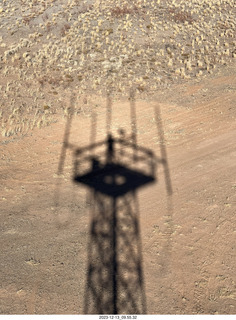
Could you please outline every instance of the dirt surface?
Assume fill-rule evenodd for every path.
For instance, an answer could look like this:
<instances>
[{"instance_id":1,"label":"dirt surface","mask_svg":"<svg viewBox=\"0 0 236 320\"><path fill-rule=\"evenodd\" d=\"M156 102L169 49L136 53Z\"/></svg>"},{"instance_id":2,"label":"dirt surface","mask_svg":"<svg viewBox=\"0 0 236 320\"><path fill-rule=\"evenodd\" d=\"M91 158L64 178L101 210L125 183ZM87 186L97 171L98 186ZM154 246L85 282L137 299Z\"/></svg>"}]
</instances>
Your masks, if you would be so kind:
<instances>
[{"instance_id":1,"label":"dirt surface","mask_svg":"<svg viewBox=\"0 0 236 320\"><path fill-rule=\"evenodd\" d=\"M0 314L69 314L102 313L193 314L236 314L235 241L236 234L235 207L236 174L235 159L235 97L236 83L235 0L175 0L138 1L96 0L11 0L0 3L0 149L1 212L0 257Z\"/></svg>"},{"instance_id":2,"label":"dirt surface","mask_svg":"<svg viewBox=\"0 0 236 320\"><path fill-rule=\"evenodd\" d=\"M235 206L236 174L235 159L236 155L235 140L235 92L236 88L235 63L230 68L222 67L217 74L210 75L200 80L194 80L159 91L152 99L140 99L116 101L111 97L113 103L107 116L107 100L100 98L90 114L80 114L72 118L68 142L81 147L106 139L107 128L118 138L118 129L123 129L127 136L136 129L137 146L150 149L161 160L158 165L155 183L146 186L136 192L139 215L142 269L146 302L146 313L152 314L236 314L235 246L236 234ZM73 153L67 149L62 173L58 172L67 120L58 117L57 121L49 126L15 137L3 137L1 141L1 214L0 218L1 232L0 314L83 314L86 292L91 217L94 207L88 188L73 182ZM130 117L130 105L133 111Z\"/></svg>"}]
</instances>

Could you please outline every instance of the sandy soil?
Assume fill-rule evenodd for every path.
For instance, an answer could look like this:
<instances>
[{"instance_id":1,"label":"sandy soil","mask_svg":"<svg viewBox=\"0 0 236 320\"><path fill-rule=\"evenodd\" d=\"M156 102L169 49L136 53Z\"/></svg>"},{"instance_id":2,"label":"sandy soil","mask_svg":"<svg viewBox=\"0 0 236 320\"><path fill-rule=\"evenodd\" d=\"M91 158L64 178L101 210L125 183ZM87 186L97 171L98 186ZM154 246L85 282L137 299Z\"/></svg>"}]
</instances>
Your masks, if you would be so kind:
<instances>
[{"instance_id":1,"label":"sandy soil","mask_svg":"<svg viewBox=\"0 0 236 320\"><path fill-rule=\"evenodd\" d=\"M118 129L122 129L128 134L136 129L138 146L148 148L158 157L166 161L158 164L156 182L136 191L139 214L140 236L142 247L139 257L141 261L147 314L236 314L235 248L236 232L235 207L236 172L235 161L235 92L236 88L235 65L219 69L218 74L210 75L200 80L192 80L185 84L175 85L156 94L152 100L113 101L109 119L106 112L107 103L105 98L100 101L90 114L80 114L72 119L68 141L80 147L105 139L109 127L114 136L118 137ZM58 117L57 122L41 129L37 128L23 136L1 138L1 217L1 249L0 314L84 314L84 298L88 292L86 285L88 266L88 245L91 234L90 228L94 206L88 189L73 182L73 153L67 148L62 174L58 171L67 120ZM130 103L136 113L136 124L134 114L130 118Z\"/></svg>"}]
</instances>

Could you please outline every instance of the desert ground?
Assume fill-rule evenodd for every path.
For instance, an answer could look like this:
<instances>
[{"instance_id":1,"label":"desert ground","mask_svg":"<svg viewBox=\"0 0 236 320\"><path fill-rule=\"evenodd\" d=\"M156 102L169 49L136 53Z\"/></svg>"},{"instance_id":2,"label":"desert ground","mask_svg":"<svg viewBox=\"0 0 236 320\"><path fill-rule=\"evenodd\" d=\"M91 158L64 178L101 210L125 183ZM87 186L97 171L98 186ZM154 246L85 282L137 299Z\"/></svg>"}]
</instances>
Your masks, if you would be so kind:
<instances>
[{"instance_id":1,"label":"desert ground","mask_svg":"<svg viewBox=\"0 0 236 320\"><path fill-rule=\"evenodd\" d=\"M235 134L236 49L236 4L234 0L148 1L72 1L60 0L30 1L0 1L0 116L1 126L0 149L0 176L1 184L0 207L0 314L83 314L87 313L206 314L236 314L236 252L235 248L236 232L236 160ZM82 171L92 170L93 175L82 179ZM115 148L109 148L109 133L113 136ZM100 169L100 176L95 174L96 164Z\"/></svg>"}]
</instances>

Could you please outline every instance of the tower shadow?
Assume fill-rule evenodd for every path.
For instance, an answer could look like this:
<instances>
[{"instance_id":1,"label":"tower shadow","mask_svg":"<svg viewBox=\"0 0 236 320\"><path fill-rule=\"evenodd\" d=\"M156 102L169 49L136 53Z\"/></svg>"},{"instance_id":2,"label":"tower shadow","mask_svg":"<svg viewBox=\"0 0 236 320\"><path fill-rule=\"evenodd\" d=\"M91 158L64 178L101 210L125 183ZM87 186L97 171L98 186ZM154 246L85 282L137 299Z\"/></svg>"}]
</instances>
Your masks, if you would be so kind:
<instances>
[{"instance_id":1,"label":"tower shadow","mask_svg":"<svg viewBox=\"0 0 236 320\"><path fill-rule=\"evenodd\" d=\"M166 160L158 157L149 149L138 145L136 133L136 114L134 96L131 91L130 101L131 121L131 135L126 135L121 129L119 136L114 136L111 132L112 112L110 96L107 101L107 135L104 140L95 143L92 138L96 136L96 117L93 117L93 124L90 142L88 146L80 148L70 144L67 139L65 147L73 150L73 182L77 185L84 185L89 191L92 204L90 211L91 219L89 235L87 271L87 276L84 300L84 314L143 314L147 313L143 271L142 264L142 255L139 219L138 191L148 185L153 184L157 181L158 166L163 165L169 173Z\"/></svg>"},{"instance_id":2,"label":"tower shadow","mask_svg":"<svg viewBox=\"0 0 236 320\"><path fill-rule=\"evenodd\" d=\"M142 258L139 225L139 213L137 197L137 191L148 184L156 182L156 159L151 150L135 145L124 138L114 138L110 133L105 141L97 143L85 148L76 149L74 155L74 182L88 187L91 191L91 197L93 201L91 216L90 237L88 249L88 264L87 281L85 293L84 314L90 314L146 314L146 303L142 267Z\"/></svg>"}]
</instances>

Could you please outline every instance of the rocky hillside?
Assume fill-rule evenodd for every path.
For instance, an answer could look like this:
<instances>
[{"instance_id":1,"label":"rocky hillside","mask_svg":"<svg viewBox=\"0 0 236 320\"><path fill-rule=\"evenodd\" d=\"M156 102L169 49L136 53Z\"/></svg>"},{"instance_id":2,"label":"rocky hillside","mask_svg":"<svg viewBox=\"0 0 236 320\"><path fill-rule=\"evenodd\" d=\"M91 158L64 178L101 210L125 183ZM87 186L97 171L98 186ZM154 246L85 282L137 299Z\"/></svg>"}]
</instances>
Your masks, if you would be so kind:
<instances>
[{"instance_id":1,"label":"rocky hillside","mask_svg":"<svg viewBox=\"0 0 236 320\"><path fill-rule=\"evenodd\" d=\"M174 83L202 77L217 70L222 65L229 65L236 56L236 0L230 0L140 0L136 1L120 0L6 0L0 3L0 106L1 132L3 137L7 137L55 122L55 114L68 114L68 106L65 102L73 90L83 103L78 105L76 113L88 109L88 97L95 95L103 96L108 91L118 98L126 96L130 87L135 87L141 97L151 97L153 93Z\"/></svg>"}]
</instances>

